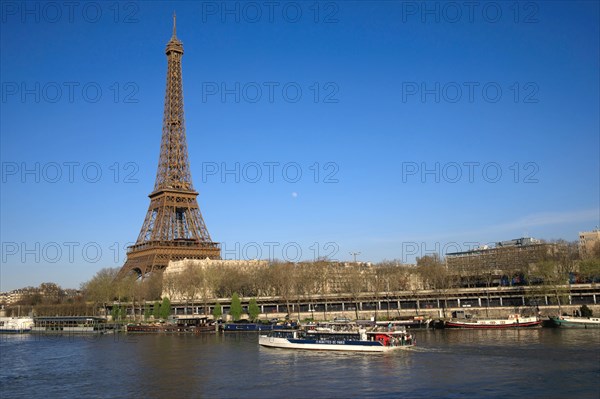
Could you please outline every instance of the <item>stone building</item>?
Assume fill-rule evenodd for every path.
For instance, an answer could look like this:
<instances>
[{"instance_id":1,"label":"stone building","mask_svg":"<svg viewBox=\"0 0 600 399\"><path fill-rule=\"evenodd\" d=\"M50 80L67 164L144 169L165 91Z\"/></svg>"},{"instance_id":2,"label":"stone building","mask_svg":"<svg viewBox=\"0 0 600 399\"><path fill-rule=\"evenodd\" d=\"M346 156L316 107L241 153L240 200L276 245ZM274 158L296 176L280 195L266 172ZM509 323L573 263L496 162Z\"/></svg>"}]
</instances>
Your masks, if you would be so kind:
<instances>
[{"instance_id":1,"label":"stone building","mask_svg":"<svg viewBox=\"0 0 600 399\"><path fill-rule=\"evenodd\" d=\"M594 255L594 251L599 244L600 246L600 232L599 228L594 230L585 232L579 232L579 253L581 258L583 259L591 257Z\"/></svg>"},{"instance_id":2,"label":"stone building","mask_svg":"<svg viewBox=\"0 0 600 399\"><path fill-rule=\"evenodd\" d=\"M517 239L499 242L493 247L484 247L462 252L446 253L445 258L448 269L451 273L455 273L461 277L463 281L474 281L477 285L486 282L490 284L497 284L502 277L512 278L516 275L523 274L535 269L535 264L556 255L561 249L561 245L554 243L544 243L539 240L525 237Z\"/></svg>"}]
</instances>

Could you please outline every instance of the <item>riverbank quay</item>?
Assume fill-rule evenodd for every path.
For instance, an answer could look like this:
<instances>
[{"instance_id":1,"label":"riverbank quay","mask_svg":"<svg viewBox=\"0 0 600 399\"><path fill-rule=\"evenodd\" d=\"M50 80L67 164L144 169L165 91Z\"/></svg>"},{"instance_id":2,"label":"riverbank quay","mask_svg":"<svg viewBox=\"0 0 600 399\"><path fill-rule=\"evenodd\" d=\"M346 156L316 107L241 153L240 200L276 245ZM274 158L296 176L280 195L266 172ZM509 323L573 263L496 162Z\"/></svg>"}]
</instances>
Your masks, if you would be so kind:
<instances>
[{"instance_id":1,"label":"riverbank quay","mask_svg":"<svg viewBox=\"0 0 600 399\"><path fill-rule=\"evenodd\" d=\"M561 314L571 314L582 305L588 306L596 316L600 313L600 284L574 284L548 287L544 286L527 286L466 288L437 290L422 290L387 292L344 293L323 295L297 295L286 298L280 297L255 297L260 310L259 319L285 318L323 320L330 320L336 317L347 317L355 319L367 319L374 318L378 320L405 318L420 316L436 319L450 318L453 311L466 311L476 316L485 317L502 317L514 313L524 313L537 314L543 317ZM231 305L231 298L216 298L203 303L187 302L171 302L171 311L174 317L191 317L191 315L203 315L211 319L216 302L220 304L224 315L228 315ZM114 305L128 307L129 317L142 318L141 307L137 306L134 313L132 304L123 303ZM241 297L243 312L247 312L251 297Z\"/></svg>"},{"instance_id":2,"label":"riverbank quay","mask_svg":"<svg viewBox=\"0 0 600 399\"><path fill-rule=\"evenodd\" d=\"M531 286L493 287L383 292L340 293L323 295L309 295L297 294L286 297L241 297L242 312L247 314L251 299L255 299L259 309L258 320L332 320L336 318L389 320L421 317L435 320L451 318L453 312L464 311L476 317L499 318L512 314L526 314L542 316L573 315L582 305L586 305L596 315L600 315L600 284L574 284L557 286ZM105 319L102 330L120 330L123 324L157 320L146 315L157 305L155 301L133 303L117 302L96 308L94 316L59 316L56 321L53 317L37 316L39 330L61 332L61 328L90 330L90 324L103 323L100 319ZM170 322L188 327L202 325L212 322L215 305L220 304L223 321L231 320L231 298L210 298L201 302L175 302L170 304ZM119 307L121 315L116 321L110 316L114 307Z\"/></svg>"}]
</instances>

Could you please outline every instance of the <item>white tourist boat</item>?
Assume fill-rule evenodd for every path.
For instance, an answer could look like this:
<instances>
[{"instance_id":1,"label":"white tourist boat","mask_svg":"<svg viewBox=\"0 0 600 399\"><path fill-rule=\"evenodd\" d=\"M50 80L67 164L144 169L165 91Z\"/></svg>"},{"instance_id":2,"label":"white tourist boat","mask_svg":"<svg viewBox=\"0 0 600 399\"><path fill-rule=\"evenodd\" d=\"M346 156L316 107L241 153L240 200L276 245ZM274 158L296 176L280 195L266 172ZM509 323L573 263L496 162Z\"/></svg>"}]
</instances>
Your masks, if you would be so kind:
<instances>
[{"instance_id":1,"label":"white tourist boat","mask_svg":"<svg viewBox=\"0 0 600 399\"><path fill-rule=\"evenodd\" d=\"M341 351L370 352L385 352L413 347L415 344L415 337L403 331L370 331L363 328L346 331L328 331L280 330L274 330L259 336L259 344L266 347L294 349Z\"/></svg>"},{"instance_id":2,"label":"white tourist boat","mask_svg":"<svg viewBox=\"0 0 600 399\"><path fill-rule=\"evenodd\" d=\"M41 316L35 318L35 324L32 328L32 331L36 333L100 333L105 331L105 319L101 317L89 316Z\"/></svg>"},{"instance_id":3,"label":"white tourist boat","mask_svg":"<svg viewBox=\"0 0 600 399\"><path fill-rule=\"evenodd\" d=\"M30 332L34 324L33 318L29 317L0 317L0 333L25 333Z\"/></svg>"}]
</instances>

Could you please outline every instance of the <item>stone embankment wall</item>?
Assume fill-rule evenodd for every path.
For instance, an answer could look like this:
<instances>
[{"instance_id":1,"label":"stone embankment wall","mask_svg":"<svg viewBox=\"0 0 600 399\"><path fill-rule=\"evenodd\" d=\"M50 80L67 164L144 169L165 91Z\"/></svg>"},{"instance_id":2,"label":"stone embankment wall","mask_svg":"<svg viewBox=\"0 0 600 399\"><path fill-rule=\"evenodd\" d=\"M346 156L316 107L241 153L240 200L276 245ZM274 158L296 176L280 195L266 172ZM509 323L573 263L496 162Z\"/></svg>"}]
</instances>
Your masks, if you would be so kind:
<instances>
[{"instance_id":1,"label":"stone embankment wall","mask_svg":"<svg viewBox=\"0 0 600 399\"><path fill-rule=\"evenodd\" d=\"M445 309L445 317L443 309L422 309L417 312L414 309L390 310L389 316L387 310L381 310L376 313L372 310L358 312L359 318L367 320L376 317L380 320L404 317L422 316L426 318L437 319L450 318L453 311L464 311L476 317L485 318L504 318L511 314L535 314L535 309L528 306L522 307L505 307L481 308L451 308ZM327 312L326 316L323 312L307 312L293 313L290 318L304 320L312 317L316 320L331 320L337 317L347 317L351 319L355 319L356 315L355 311L349 311L341 312L338 311L334 312ZM540 317L547 318L548 316L562 314L572 315L574 311L579 309L581 305L568 305L560 307L560 312L558 306L539 306L539 313ZM286 312L278 313L261 314L260 318L285 318ZM593 311L594 316L600 316L600 305L585 305Z\"/></svg>"}]
</instances>

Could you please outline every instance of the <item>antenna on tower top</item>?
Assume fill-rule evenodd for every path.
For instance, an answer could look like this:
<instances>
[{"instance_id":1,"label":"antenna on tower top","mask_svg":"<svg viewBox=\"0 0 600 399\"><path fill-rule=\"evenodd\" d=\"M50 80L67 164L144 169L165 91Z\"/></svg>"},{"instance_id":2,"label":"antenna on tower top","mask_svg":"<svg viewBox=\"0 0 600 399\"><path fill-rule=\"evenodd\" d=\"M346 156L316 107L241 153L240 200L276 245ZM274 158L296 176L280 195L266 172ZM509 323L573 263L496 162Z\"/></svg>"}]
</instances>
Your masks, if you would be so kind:
<instances>
[{"instance_id":1,"label":"antenna on tower top","mask_svg":"<svg viewBox=\"0 0 600 399\"><path fill-rule=\"evenodd\" d=\"M176 14L174 10L173 15L173 37L176 37Z\"/></svg>"}]
</instances>

